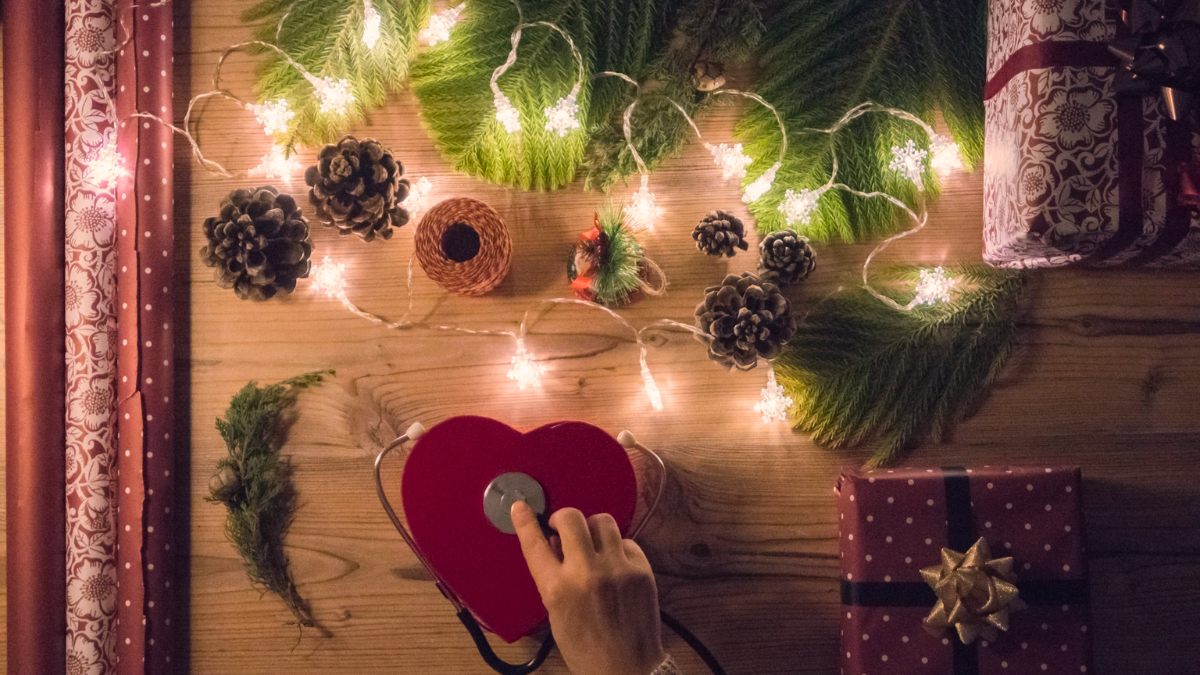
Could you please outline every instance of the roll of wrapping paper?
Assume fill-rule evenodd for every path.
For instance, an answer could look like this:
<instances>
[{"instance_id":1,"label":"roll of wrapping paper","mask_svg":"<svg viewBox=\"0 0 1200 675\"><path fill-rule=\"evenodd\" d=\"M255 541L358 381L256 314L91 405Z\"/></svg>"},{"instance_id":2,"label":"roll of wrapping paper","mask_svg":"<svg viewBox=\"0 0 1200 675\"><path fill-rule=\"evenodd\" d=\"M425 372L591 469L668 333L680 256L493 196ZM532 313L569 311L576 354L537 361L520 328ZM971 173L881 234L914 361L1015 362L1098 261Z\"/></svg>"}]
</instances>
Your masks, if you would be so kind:
<instances>
[{"instance_id":1,"label":"roll of wrapping paper","mask_svg":"<svg viewBox=\"0 0 1200 675\"><path fill-rule=\"evenodd\" d=\"M172 4L155 5L119 0L117 7L119 23L129 31L129 40L117 53L117 90L118 148L131 173L119 183L117 206L117 288L118 344L117 367L118 417L117 462L118 484L118 602L117 649L119 674L179 672L187 645L180 628L187 614L186 556L179 532L186 534L186 523L176 524L179 512L174 485L177 470L173 442L173 226L172 134L162 124L130 115L143 110L168 120L172 119Z\"/></svg>"},{"instance_id":2,"label":"roll of wrapping paper","mask_svg":"<svg viewBox=\"0 0 1200 675\"><path fill-rule=\"evenodd\" d=\"M65 514L64 195L64 2L5 2L3 12L5 187L5 262L7 557L7 673L26 675L57 675L65 672Z\"/></svg>"}]
</instances>

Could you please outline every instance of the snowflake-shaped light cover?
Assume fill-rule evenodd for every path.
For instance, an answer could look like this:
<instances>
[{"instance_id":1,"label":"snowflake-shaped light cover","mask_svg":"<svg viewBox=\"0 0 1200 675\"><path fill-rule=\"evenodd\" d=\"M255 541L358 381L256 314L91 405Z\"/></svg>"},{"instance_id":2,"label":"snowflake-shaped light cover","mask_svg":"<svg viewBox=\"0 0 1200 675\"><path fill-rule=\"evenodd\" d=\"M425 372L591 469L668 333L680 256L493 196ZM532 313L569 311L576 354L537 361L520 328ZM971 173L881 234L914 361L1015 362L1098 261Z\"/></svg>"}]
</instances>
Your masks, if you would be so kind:
<instances>
[{"instance_id":1,"label":"snowflake-shaped light cover","mask_svg":"<svg viewBox=\"0 0 1200 675\"><path fill-rule=\"evenodd\" d=\"M521 125L518 111L512 104L510 99L503 92L497 92L494 97L494 103L496 110L496 118L504 127L510 133L515 133L521 130Z\"/></svg>"},{"instance_id":2,"label":"snowflake-shaped light cover","mask_svg":"<svg viewBox=\"0 0 1200 675\"><path fill-rule=\"evenodd\" d=\"M314 87L320 102L320 112L325 114L342 115L347 112L347 108L355 99L349 88L349 82L345 79L336 79L329 77L317 78L313 75L306 76Z\"/></svg>"},{"instance_id":3,"label":"snowflake-shaped light cover","mask_svg":"<svg viewBox=\"0 0 1200 675\"><path fill-rule=\"evenodd\" d=\"M794 403L793 399L787 395L783 387L777 383L774 370L769 367L767 385L761 391L761 400L754 405L754 410L762 415L762 422L766 424L776 421L786 421L788 413Z\"/></svg>"},{"instance_id":4,"label":"snowflake-shaped light cover","mask_svg":"<svg viewBox=\"0 0 1200 675\"><path fill-rule=\"evenodd\" d=\"M777 209L784 214L788 225L798 223L806 225L810 223L812 214L815 210L819 200L824 191L818 190L802 189L798 192L788 189L783 200Z\"/></svg>"},{"instance_id":5,"label":"snowflake-shaped light cover","mask_svg":"<svg viewBox=\"0 0 1200 675\"><path fill-rule=\"evenodd\" d=\"M663 209L657 206L655 195L644 184L638 191L632 194L624 210L630 228L635 232L644 230L653 231L658 218L662 215Z\"/></svg>"},{"instance_id":6,"label":"snowflake-shaped light cover","mask_svg":"<svg viewBox=\"0 0 1200 675\"><path fill-rule=\"evenodd\" d=\"M922 175L924 171L924 161L928 155L927 151L916 147L914 141L910 139L904 146L892 146L893 157L889 165L890 169L900 172L903 176L917 185L918 189L923 189Z\"/></svg>"},{"instance_id":7,"label":"snowflake-shaped light cover","mask_svg":"<svg viewBox=\"0 0 1200 675\"><path fill-rule=\"evenodd\" d=\"M930 153L932 154L931 167L943 175L947 175L952 171L964 168L964 166L959 145L947 136L936 134L932 137L930 144Z\"/></svg>"},{"instance_id":8,"label":"snowflake-shaped light cover","mask_svg":"<svg viewBox=\"0 0 1200 675\"><path fill-rule=\"evenodd\" d=\"M432 187L431 183L426 177L422 176L410 186L409 193L402 204L409 212L411 217L415 220L417 214L420 212L423 198L428 194Z\"/></svg>"},{"instance_id":9,"label":"snowflake-shaped light cover","mask_svg":"<svg viewBox=\"0 0 1200 675\"><path fill-rule=\"evenodd\" d=\"M654 409L659 410L663 410L663 402L660 391L649 369L644 357L641 361L640 371L643 382L644 389Z\"/></svg>"},{"instance_id":10,"label":"snowflake-shaped light cover","mask_svg":"<svg viewBox=\"0 0 1200 675\"><path fill-rule=\"evenodd\" d=\"M455 7L449 8L431 16L428 26L419 33L419 37L431 46L450 40L451 32L466 4L461 4Z\"/></svg>"},{"instance_id":11,"label":"snowflake-shaped light cover","mask_svg":"<svg viewBox=\"0 0 1200 675\"><path fill-rule=\"evenodd\" d=\"M916 296L914 300L914 305L935 305L939 303L947 303L952 300L951 291L956 284L956 279L948 275L945 269L941 267L930 269L924 269L920 271L920 280L916 287Z\"/></svg>"},{"instance_id":12,"label":"snowflake-shaped light cover","mask_svg":"<svg viewBox=\"0 0 1200 675\"><path fill-rule=\"evenodd\" d=\"M276 178L283 179L290 183L290 178L293 173L301 169L300 163L293 157L287 156L286 147L276 144L269 153L263 156L259 165L249 171L248 175L259 175L269 178Z\"/></svg>"},{"instance_id":13,"label":"snowflake-shaped light cover","mask_svg":"<svg viewBox=\"0 0 1200 675\"><path fill-rule=\"evenodd\" d=\"M739 143L733 145L722 143L718 145L709 145L709 149L714 159L714 163L721 167L723 179L736 178L740 180L745 177L747 168L754 160L743 152L743 145Z\"/></svg>"},{"instance_id":14,"label":"snowflake-shaped light cover","mask_svg":"<svg viewBox=\"0 0 1200 675\"><path fill-rule=\"evenodd\" d=\"M88 173L93 182L111 182L130 174L124 166L125 162L124 158L116 149L115 143L110 142L101 148L97 153L95 158L89 163Z\"/></svg>"},{"instance_id":15,"label":"snowflake-shaped light cover","mask_svg":"<svg viewBox=\"0 0 1200 675\"><path fill-rule=\"evenodd\" d=\"M507 374L508 378L517 382L519 388L523 390L529 387L541 387L540 377L548 370L548 366L534 360L533 355L526 350L523 340L517 339L517 351L511 360L511 367Z\"/></svg>"},{"instance_id":16,"label":"snowflake-shaped light cover","mask_svg":"<svg viewBox=\"0 0 1200 675\"><path fill-rule=\"evenodd\" d=\"M745 188L742 199L743 203L751 203L759 199L768 192L771 188L781 164L777 162Z\"/></svg>"},{"instance_id":17,"label":"snowflake-shaped light cover","mask_svg":"<svg viewBox=\"0 0 1200 675\"><path fill-rule=\"evenodd\" d=\"M363 32L362 39L367 48L373 50L380 38L381 28L381 15L372 5L370 0L364 0L363 27Z\"/></svg>"},{"instance_id":18,"label":"snowflake-shaped light cover","mask_svg":"<svg viewBox=\"0 0 1200 675\"><path fill-rule=\"evenodd\" d=\"M257 121L261 124L266 135L282 134L287 131L290 122L296 114L291 109L286 99L281 98L260 104L246 104L245 108L255 115Z\"/></svg>"},{"instance_id":19,"label":"snowflake-shaped light cover","mask_svg":"<svg viewBox=\"0 0 1200 675\"><path fill-rule=\"evenodd\" d=\"M560 98L554 106L544 108L547 119L545 126L546 130L555 132L561 137L565 137L569 132L580 128L581 125L577 117L579 112L575 94L571 94L566 97Z\"/></svg>"},{"instance_id":20,"label":"snowflake-shaped light cover","mask_svg":"<svg viewBox=\"0 0 1200 675\"><path fill-rule=\"evenodd\" d=\"M344 277L345 265L341 263L334 263L329 256L325 256L321 262L313 267L310 274L311 283L310 288L317 293L324 292L328 298L344 299L346 282Z\"/></svg>"}]
</instances>

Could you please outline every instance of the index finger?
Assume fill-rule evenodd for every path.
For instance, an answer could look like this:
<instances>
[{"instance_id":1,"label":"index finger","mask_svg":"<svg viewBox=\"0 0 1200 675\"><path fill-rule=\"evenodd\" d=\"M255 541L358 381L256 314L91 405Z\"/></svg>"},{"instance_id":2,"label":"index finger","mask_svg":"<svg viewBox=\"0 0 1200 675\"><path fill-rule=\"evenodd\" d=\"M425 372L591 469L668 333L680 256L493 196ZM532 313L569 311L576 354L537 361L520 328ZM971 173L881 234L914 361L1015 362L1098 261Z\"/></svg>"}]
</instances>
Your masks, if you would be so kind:
<instances>
[{"instance_id":1,"label":"index finger","mask_svg":"<svg viewBox=\"0 0 1200 675\"><path fill-rule=\"evenodd\" d=\"M521 549L534 581L540 589L561 564L547 541L531 508L523 500L514 503L510 513L513 525L521 544Z\"/></svg>"}]
</instances>

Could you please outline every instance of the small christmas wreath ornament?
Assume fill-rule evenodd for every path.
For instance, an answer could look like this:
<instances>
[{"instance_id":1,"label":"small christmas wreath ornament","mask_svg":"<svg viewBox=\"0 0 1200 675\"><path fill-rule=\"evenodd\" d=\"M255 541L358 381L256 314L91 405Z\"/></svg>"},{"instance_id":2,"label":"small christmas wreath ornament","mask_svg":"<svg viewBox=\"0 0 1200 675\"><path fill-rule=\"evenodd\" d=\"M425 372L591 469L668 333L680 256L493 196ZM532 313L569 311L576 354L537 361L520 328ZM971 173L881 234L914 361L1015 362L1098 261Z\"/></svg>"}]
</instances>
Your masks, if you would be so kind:
<instances>
[{"instance_id":1,"label":"small christmas wreath ornament","mask_svg":"<svg viewBox=\"0 0 1200 675\"><path fill-rule=\"evenodd\" d=\"M760 268L764 280L773 282L783 286L794 284L805 280L815 268L816 254L807 237L801 236L791 229L772 232L765 236L759 244L760 258Z\"/></svg>"},{"instance_id":2,"label":"small christmas wreath ornament","mask_svg":"<svg viewBox=\"0 0 1200 675\"><path fill-rule=\"evenodd\" d=\"M778 356L783 346L795 333L797 328L788 300L774 283L763 281L756 275L744 271L741 275L728 275L720 285L706 289L704 301L697 306L695 313L697 324L704 335L697 337L709 343L709 357L727 369L749 370L755 367L759 358L769 360Z\"/></svg>"},{"instance_id":3,"label":"small christmas wreath ornament","mask_svg":"<svg viewBox=\"0 0 1200 675\"><path fill-rule=\"evenodd\" d=\"M694 229L692 236L696 243L698 250L710 256L720 256L733 257L737 250L747 250L749 245L745 238L745 227L741 220L729 212L719 210L706 215Z\"/></svg>"},{"instance_id":4,"label":"small christmas wreath ornament","mask_svg":"<svg viewBox=\"0 0 1200 675\"><path fill-rule=\"evenodd\" d=\"M608 306L618 306L635 302L645 293L658 296L666 289L660 268L644 256L643 248L625 222L623 210L609 207L603 214L595 214L593 227L582 233L571 251L568 261L568 280L575 295L580 299ZM660 282L658 288L649 283L652 275L658 276Z\"/></svg>"},{"instance_id":5,"label":"small christmas wreath ornament","mask_svg":"<svg viewBox=\"0 0 1200 675\"><path fill-rule=\"evenodd\" d=\"M309 238L308 222L293 197L279 193L274 187L265 186L255 189L236 189L223 198L220 204L220 215L204 220L203 229L207 244L199 250L202 263L214 269L214 279L220 287L233 289L239 298L265 301L280 292L286 294L295 290L297 279L308 277L312 248Z\"/></svg>"},{"instance_id":6,"label":"small christmas wreath ornament","mask_svg":"<svg viewBox=\"0 0 1200 675\"><path fill-rule=\"evenodd\" d=\"M512 241L507 227L495 210L483 202L468 198L454 198L439 203L427 211L416 230L414 238L416 258L429 278L451 293L466 296L480 296L492 291L502 282L511 268L512 256Z\"/></svg>"},{"instance_id":7,"label":"small christmas wreath ornament","mask_svg":"<svg viewBox=\"0 0 1200 675\"><path fill-rule=\"evenodd\" d=\"M326 145L319 153L317 163L306 170L305 181L310 188L309 195L319 220L329 226L336 226L342 235L355 234L368 243L378 237L385 240L390 239L395 228L401 227L409 221L410 216L403 204L409 193L410 182L402 178L403 166L390 151L373 138L359 140L348 134L335 144Z\"/></svg>"}]
</instances>

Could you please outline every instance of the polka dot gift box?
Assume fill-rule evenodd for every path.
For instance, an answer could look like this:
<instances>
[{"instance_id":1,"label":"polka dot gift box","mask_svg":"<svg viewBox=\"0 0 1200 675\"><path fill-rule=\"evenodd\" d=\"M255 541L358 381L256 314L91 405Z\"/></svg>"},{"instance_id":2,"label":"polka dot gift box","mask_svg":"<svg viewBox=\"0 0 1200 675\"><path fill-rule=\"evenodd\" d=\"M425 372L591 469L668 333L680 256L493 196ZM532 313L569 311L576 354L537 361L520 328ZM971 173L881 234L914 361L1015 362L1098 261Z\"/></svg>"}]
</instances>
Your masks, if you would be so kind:
<instances>
[{"instance_id":1,"label":"polka dot gift box","mask_svg":"<svg viewBox=\"0 0 1200 675\"><path fill-rule=\"evenodd\" d=\"M1073 675L1091 671L1091 649L1079 469L1075 467L985 467L977 469L933 469L917 468L844 472L838 481L842 600L840 672L848 675ZM1008 582L1015 584L1017 597L1009 603ZM956 620L965 625L966 644L961 637ZM936 605L946 610L940 617L931 617ZM951 611L961 597L960 612Z\"/></svg>"}]
</instances>

